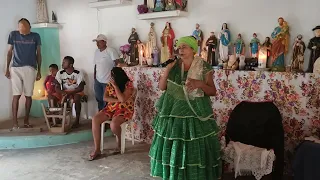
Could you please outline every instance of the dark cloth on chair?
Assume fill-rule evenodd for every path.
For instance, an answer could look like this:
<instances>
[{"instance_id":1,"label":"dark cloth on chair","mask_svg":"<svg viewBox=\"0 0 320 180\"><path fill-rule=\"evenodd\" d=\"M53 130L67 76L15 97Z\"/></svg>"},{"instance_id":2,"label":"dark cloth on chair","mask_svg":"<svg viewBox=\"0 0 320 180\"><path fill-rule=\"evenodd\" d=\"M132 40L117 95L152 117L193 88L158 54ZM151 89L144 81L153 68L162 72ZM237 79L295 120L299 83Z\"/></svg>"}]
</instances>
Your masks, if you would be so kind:
<instances>
[{"instance_id":1,"label":"dark cloth on chair","mask_svg":"<svg viewBox=\"0 0 320 180\"><path fill-rule=\"evenodd\" d=\"M293 165L294 176L294 180L320 180L320 144L309 141L304 141L306 142L301 143L297 149L294 160Z\"/></svg>"},{"instance_id":2,"label":"dark cloth on chair","mask_svg":"<svg viewBox=\"0 0 320 180\"><path fill-rule=\"evenodd\" d=\"M243 101L236 106L230 115L229 120L227 124L226 135L226 143L229 143L229 141L240 142L245 144L252 145L257 147L269 149L273 149L275 153L276 159L273 174L273 180L281 180L283 175L284 163L284 133L281 114L276 106L271 102L249 102Z\"/></svg>"}]
</instances>

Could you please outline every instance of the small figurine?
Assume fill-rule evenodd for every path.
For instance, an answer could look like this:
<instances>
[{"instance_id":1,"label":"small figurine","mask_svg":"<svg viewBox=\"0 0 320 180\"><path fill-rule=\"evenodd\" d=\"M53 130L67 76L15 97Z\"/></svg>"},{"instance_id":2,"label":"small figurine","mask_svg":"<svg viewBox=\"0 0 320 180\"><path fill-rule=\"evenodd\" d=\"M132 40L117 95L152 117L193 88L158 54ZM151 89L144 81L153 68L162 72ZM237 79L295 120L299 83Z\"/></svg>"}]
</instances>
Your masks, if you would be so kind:
<instances>
[{"instance_id":1,"label":"small figurine","mask_svg":"<svg viewBox=\"0 0 320 180\"><path fill-rule=\"evenodd\" d=\"M238 37L234 44L234 53L238 59L242 54L243 56L245 51L245 47L244 40L242 38L241 34L238 34Z\"/></svg>"},{"instance_id":2,"label":"small figurine","mask_svg":"<svg viewBox=\"0 0 320 180\"><path fill-rule=\"evenodd\" d=\"M52 10L52 23L57 23L57 19L56 15Z\"/></svg>"},{"instance_id":3,"label":"small figurine","mask_svg":"<svg viewBox=\"0 0 320 180\"><path fill-rule=\"evenodd\" d=\"M217 65L215 61L215 55L217 44L217 39L213 31L212 33L211 31L210 36L209 38L208 38L206 43L208 55L207 56L207 62L211 64L212 66L216 66Z\"/></svg>"},{"instance_id":4,"label":"small figurine","mask_svg":"<svg viewBox=\"0 0 320 180\"><path fill-rule=\"evenodd\" d=\"M201 53L201 58L202 58L208 62L206 63L210 63L207 61L208 59L207 55L208 57L208 52L206 47L204 47Z\"/></svg>"},{"instance_id":5,"label":"small figurine","mask_svg":"<svg viewBox=\"0 0 320 180\"><path fill-rule=\"evenodd\" d=\"M154 46L155 47L157 46L156 33L154 29L154 24L153 21L150 25L150 31L148 35L148 41L146 45L145 54L147 59L151 58L151 54L153 53Z\"/></svg>"},{"instance_id":6,"label":"small figurine","mask_svg":"<svg viewBox=\"0 0 320 180\"><path fill-rule=\"evenodd\" d=\"M192 35L197 39L198 45L198 53L197 51L198 56L201 56L202 45L203 41L203 34L201 28L200 30L200 25L198 24L196 24L196 29L194 30Z\"/></svg>"},{"instance_id":7,"label":"small figurine","mask_svg":"<svg viewBox=\"0 0 320 180\"><path fill-rule=\"evenodd\" d=\"M166 4L165 6L165 10L168 11L176 10L175 0L165 0Z\"/></svg>"},{"instance_id":8,"label":"small figurine","mask_svg":"<svg viewBox=\"0 0 320 180\"><path fill-rule=\"evenodd\" d=\"M153 12L153 11L155 7L155 0L147 0L146 4L149 10L149 12Z\"/></svg>"},{"instance_id":9,"label":"small figurine","mask_svg":"<svg viewBox=\"0 0 320 180\"><path fill-rule=\"evenodd\" d=\"M317 26L311 30L313 31L315 35L316 36L311 39L310 40L308 45L308 49L312 50L311 51L310 57L309 64L307 72L308 72L312 73L314 68L314 64L320 56L320 26Z\"/></svg>"},{"instance_id":10,"label":"small figurine","mask_svg":"<svg viewBox=\"0 0 320 180\"><path fill-rule=\"evenodd\" d=\"M260 49L265 48L267 52L267 67L270 68L272 67L271 61L269 60L271 53L271 49L272 45L270 37L266 37L264 42L261 47L262 48Z\"/></svg>"},{"instance_id":11,"label":"small figurine","mask_svg":"<svg viewBox=\"0 0 320 180\"><path fill-rule=\"evenodd\" d=\"M177 45L178 41L176 38L174 45L174 55L177 56L179 55L179 49Z\"/></svg>"},{"instance_id":12,"label":"small figurine","mask_svg":"<svg viewBox=\"0 0 320 180\"><path fill-rule=\"evenodd\" d=\"M303 72L304 62L304 55L306 48L305 44L302 40L302 35L298 35L294 43L293 48L293 57L291 67L292 71Z\"/></svg>"},{"instance_id":13,"label":"small figurine","mask_svg":"<svg viewBox=\"0 0 320 180\"><path fill-rule=\"evenodd\" d=\"M129 65L138 65L139 63L139 54L138 49L137 42L139 39L139 37L137 33L135 28L132 28L132 31L128 40L128 42L131 46L130 58L130 62L131 64Z\"/></svg>"},{"instance_id":14,"label":"small figurine","mask_svg":"<svg viewBox=\"0 0 320 180\"><path fill-rule=\"evenodd\" d=\"M171 27L171 23L167 22L165 27L162 33L161 40L162 45L161 52L161 63L163 63L169 59L173 57L173 43L175 38L175 34L172 28Z\"/></svg>"},{"instance_id":15,"label":"small figurine","mask_svg":"<svg viewBox=\"0 0 320 180\"><path fill-rule=\"evenodd\" d=\"M229 52L229 47L231 38L231 34L228 28L227 22L226 24L225 22L222 26L221 32L219 33L218 38L220 43L219 47L220 63L221 64L227 61L229 57L228 58Z\"/></svg>"},{"instance_id":16,"label":"small figurine","mask_svg":"<svg viewBox=\"0 0 320 180\"><path fill-rule=\"evenodd\" d=\"M289 27L286 21L281 17L278 19L279 26L276 27L271 35L271 36L273 39L271 53L271 58L272 66L271 70L273 71L277 71L281 72L285 70L285 54L287 54L288 50L289 40L290 36L289 35Z\"/></svg>"},{"instance_id":17,"label":"small figurine","mask_svg":"<svg viewBox=\"0 0 320 180\"><path fill-rule=\"evenodd\" d=\"M154 47L153 53L152 54L153 62L153 66L158 66L160 64L159 57L159 52L158 47Z\"/></svg>"},{"instance_id":18,"label":"small figurine","mask_svg":"<svg viewBox=\"0 0 320 180\"><path fill-rule=\"evenodd\" d=\"M139 63L142 67L142 65L146 65L147 63L146 64L145 53L145 45L139 40L137 40L137 44L139 55Z\"/></svg>"},{"instance_id":19,"label":"small figurine","mask_svg":"<svg viewBox=\"0 0 320 180\"><path fill-rule=\"evenodd\" d=\"M160 12L164 10L164 5L163 0L156 0L154 11L155 12Z\"/></svg>"},{"instance_id":20,"label":"small figurine","mask_svg":"<svg viewBox=\"0 0 320 180\"><path fill-rule=\"evenodd\" d=\"M175 3L178 10L185 10L185 9L187 5L187 0L175 0Z\"/></svg>"},{"instance_id":21,"label":"small figurine","mask_svg":"<svg viewBox=\"0 0 320 180\"><path fill-rule=\"evenodd\" d=\"M260 41L257 37L257 35L255 32L253 35L253 38L250 43L250 53L252 58L258 58L258 54L260 45Z\"/></svg>"},{"instance_id":22,"label":"small figurine","mask_svg":"<svg viewBox=\"0 0 320 180\"><path fill-rule=\"evenodd\" d=\"M227 65L227 69L230 70L237 70L239 66L238 57L237 59L236 55L230 55Z\"/></svg>"}]
</instances>

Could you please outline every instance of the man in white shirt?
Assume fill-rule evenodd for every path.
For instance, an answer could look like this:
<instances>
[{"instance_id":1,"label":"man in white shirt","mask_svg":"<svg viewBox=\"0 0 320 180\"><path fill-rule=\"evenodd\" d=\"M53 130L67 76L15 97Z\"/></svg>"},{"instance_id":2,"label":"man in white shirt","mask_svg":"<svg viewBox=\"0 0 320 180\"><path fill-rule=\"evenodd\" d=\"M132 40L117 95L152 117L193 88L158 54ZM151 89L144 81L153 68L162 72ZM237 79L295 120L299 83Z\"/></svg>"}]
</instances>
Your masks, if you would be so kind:
<instances>
[{"instance_id":1,"label":"man in white shirt","mask_svg":"<svg viewBox=\"0 0 320 180\"><path fill-rule=\"evenodd\" d=\"M97 43L96 44L98 48L95 52L94 59L94 76L95 82L94 84L95 96L98 103L98 108L100 112L104 108L106 104L106 103L103 98L105 90L106 85L110 82L111 78L111 71L113 67L114 67L116 62L115 61L119 59L119 56L117 52L113 48L107 47L107 38L104 34L99 34L96 39L92 41Z\"/></svg>"},{"instance_id":2,"label":"man in white shirt","mask_svg":"<svg viewBox=\"0 0 320 180\"><path fill-rule=\"evenodd\" d=\"M56 86L55 88L56 92L54 95L57 101L59 101L62 103L67 99L72 99L75 104L76 117L76 121L75 122L72 126L72 128L77 128L79 125L81 109L81 99L84 95L84 91L83 93L85 83L83 74L78 70L77 70L73 67L74 63L74 59L70 56L66 56L63 60L62 67L63 69L57 72L56 77Z\"/></svg>"}]
</instances>

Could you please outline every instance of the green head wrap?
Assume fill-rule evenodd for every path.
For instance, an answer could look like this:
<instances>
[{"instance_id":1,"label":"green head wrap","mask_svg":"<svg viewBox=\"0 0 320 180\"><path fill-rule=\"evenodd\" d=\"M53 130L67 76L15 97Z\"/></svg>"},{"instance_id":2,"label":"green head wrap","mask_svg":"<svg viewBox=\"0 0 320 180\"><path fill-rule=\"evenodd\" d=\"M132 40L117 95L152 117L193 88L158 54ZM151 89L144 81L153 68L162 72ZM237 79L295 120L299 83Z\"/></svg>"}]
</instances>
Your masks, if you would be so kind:
<instances>
[{"instance_id":1,"label":"green head wrap","mask_svg":"<svg viewBox=\"0 0 320 180\"><path fill-rule=\"evenodd\" d=\"M196 39L192 36L184 36L186 37L182 37L178 40L177 45L178 46L179 46L184 43L185 44L186 44L192 48L195 53L198 51L198 43Z\"/></svg>"}]
</instances>

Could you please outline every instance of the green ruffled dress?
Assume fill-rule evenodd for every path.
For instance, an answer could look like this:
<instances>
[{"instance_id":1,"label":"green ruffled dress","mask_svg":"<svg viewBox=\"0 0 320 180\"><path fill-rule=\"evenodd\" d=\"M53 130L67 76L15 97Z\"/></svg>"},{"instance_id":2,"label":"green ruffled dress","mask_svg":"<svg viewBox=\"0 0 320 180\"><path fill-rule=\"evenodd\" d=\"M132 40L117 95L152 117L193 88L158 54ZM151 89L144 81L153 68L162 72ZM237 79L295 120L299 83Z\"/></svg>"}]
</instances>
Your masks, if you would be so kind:
<instances>
[{"instance_id":1,"label":"green ruffled dress","mask_svg":"<svg viewBox=\"0 0 320 180\"><path fill-rule=\"evenodd\" d=\"M220 179L221 173L220 144L217 136L218 132L218 127L213 117L213 112L209 96L199 97L188 101L184 93L182 85L187 77L187 70L182 75L180 66L176 63L169 73L167 89L157 102L156 107L158 112L152 124L155 133L149 154L151 161L151 176L156 177L160 177L164 180L215 180ZM208 63L204 63L203 73L203 78L212 68ZM209 120L203 120L209 116Z\"/></svg>"}]
</instances>

